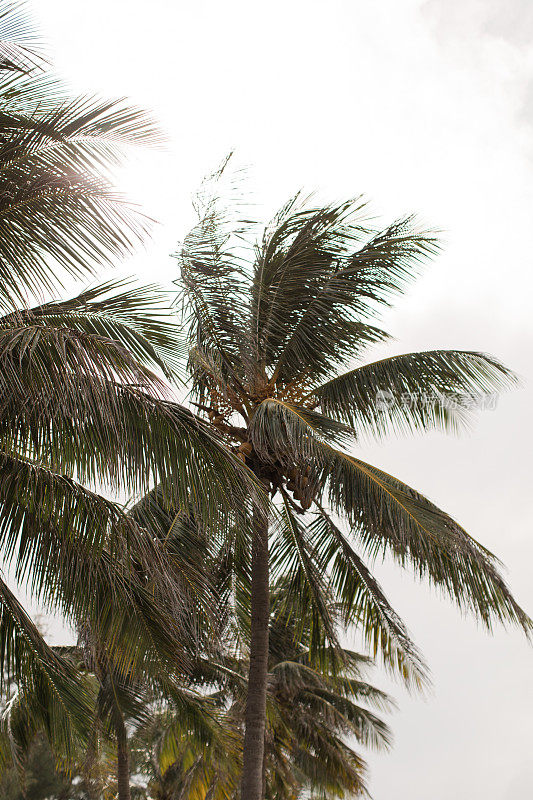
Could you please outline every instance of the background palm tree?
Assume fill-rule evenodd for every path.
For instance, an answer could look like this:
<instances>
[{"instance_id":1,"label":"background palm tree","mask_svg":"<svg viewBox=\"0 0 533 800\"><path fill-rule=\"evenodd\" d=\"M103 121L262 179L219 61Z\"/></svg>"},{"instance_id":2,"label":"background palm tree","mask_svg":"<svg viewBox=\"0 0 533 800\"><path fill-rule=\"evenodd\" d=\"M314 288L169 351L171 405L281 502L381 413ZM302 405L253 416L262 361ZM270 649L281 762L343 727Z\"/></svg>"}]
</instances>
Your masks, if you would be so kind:
<instances>
[{"instance_id":1,"label":"background palm tree","mask_svg":"<svg viewBox=\"0 0 533 800\"><path fill-rule=\"evenodd\" d=\"M385 434L393 430L455 429L460 426L477 399L514 383L512 373L493 357L474 352L438 351L404 354L347 370L354 358L361 362L368 347L389 337L374 323L381 307L389 305L417 274L423 261L437 251L435 235L420 231L410 216L377 231L370 226L362 199L315 209L298 196L289 201L257 237L257 226L223 209L206 187L198 203L200 222L186 237L178 253L181 310L190 330L189 364L193 401L226 443L236 451L278 503L278 514L255 509L251 546L251 640L241 796L247 800L262 798L268 663L269 572L288 571L288 596L298 596L312 607L311 648L337 640L328 610L327 593L334 590L344 603L346 621L358 623L372 647L409 682L423 683L425 668L403 625L362 558L388 554L449 594L462 609L474 613L489 629L495 619L530 629L530 620L516 603L498 571L496 559L451 518L410 486L346 451L359 444L363 433Z\"/></svg>"},{"instance_id":2,"label":"background palm tree","mask_svg":"<svg viewBox=\"0 0 533 800\"><path fill-rule=\"evenodd\" d=\"M307 608L287 606L286 584L280 581L272 592L265 757L263 774L266 797L284 800L310 796L344 797L366 794L364 761L353 748L353 743L373 748L389 746L390 733L385 723L370 710L372 706L382 710L390 709L391 699L363 679L370 659L344 649L337 654L342 666L336 669L321 669L309 651L310 618ZM249 651L249 630L241 628L242 617L231 616L224 646L217 656L209 654L199 661L182 690L182 702L177 706L170 700L140 723L132 739L133 758L137 768L149 777L145 796L162 800L179 797L185 800L222 800L238 797ZM196 715L184 714L183 696L187 693L189 708L195 707Z\"/></svg>"},{"instance_id":3,"label":"background palm tree","mask_svg":"<svg viewBox=\"0 0 533 800\"><path fill-rule=\"evenodd\" d=\"M237 796L240 773L249 652L249 587L246 572L229 559L227 537L212 538L210 529L191 514L165 512L152 503L158 493L153 491L130 512L140 518L151 515L153 535L165 526L167 547L178 570L196 584L195 594L211 593L198 633L190 620L198 616L193 597L181 631L182 649L190 653L187 671L150 659L128 674L116 668L87 625L81 634L79 647L53 648L76 669L78 681L88 689L93 702L88 736L81 737L66 714L58 718L51 695L38 686L20 691L9 701L4 718L7 728L0 754L8 766L12 750L23 780L38 736L45 734L60 762L85 778L83 785L88 792L109 794L123 800L144 795L140 786L130 790L129 759L131 750L134 771L147 775L146 797L170 800L174 797L223 800ZM267 733L264 772L267 795L281 799L327 790L331 796L365 792L365 764L350 744L350 737L365 746L377 747L389 744L389 729L367 706L388 709L390 699L362 679L369 660L343 649L319 659L309 649L312 626L311 608L301 605L285 580L279 581L272 593L270 618ZM332 624L339 626L343 614L333 604L328 610ZM235 591L236 573L241 586Z\"/></svg>"},{"instance_id":4,"label":"background palm tree","mask_svg":"<svg viewBox=\"0 0 533 800\"><path fill-rule=\"evenodd\" d=\"M340 797L366 795L365 763L353 745L374 749L388 748L392 739L388 727L371 709L389 711L392 703L389 697L364 679L371 664L370 659L341 647L336 654L338 663L323 667L310 651L311 619L310 608L287 603L283 581L277 584L271 595L271 617L269 631L269 665L264 773L265 795L268 799L287 800L297 797ZM240 671L246 676L248 662L241 660ZM339 613L339 609L332 607L332 617Z\"/></svg>"}]
</instances>

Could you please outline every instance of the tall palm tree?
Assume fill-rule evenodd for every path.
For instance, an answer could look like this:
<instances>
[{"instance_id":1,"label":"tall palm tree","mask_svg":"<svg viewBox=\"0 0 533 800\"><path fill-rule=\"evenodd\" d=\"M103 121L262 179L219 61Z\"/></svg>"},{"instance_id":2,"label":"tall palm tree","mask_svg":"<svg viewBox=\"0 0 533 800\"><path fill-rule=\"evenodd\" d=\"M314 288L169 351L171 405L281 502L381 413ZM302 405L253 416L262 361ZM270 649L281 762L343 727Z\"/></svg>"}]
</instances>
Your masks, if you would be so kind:
<instances>
[{"instance_id":1,"label":"tall palm tree","mask_svg":"<svg viewBox=\"0 0 533 800\"><path fill-rule=\"evenodd\" d=\"M177 504L194 495L197 514L212 517L227 502L240 496L250 474L242 464L240 483L235 484L235 460L199 419L174 401L165 378L174 376L180 352L174 328L153 287L138 288L110 282L83 291L68 301L48 299L66 277L79 277L112 265L146 238L147 220L116 195L107 173L119 160L125 143L157 143L159 135L149 117L124 103L68 97L38 61L18 3L9 3L0 10L0 548L3 566L12 568L15 578L26 584L35 599L77 621L90 622L122 670L150 658L168 658L173 664L186 656L178 635L182 602L176 581L169 581L169 558L158 542L126 514L124 506L108 497L145 492L157 482L163 494ZM62 655L50 649L4 580L0 580L0 677L6 684L13 678L24 688L50 694L59 719L68 711L81 733L86 732L87 710L92 700Z\"/></svg>"},{"instance_id":2,"label":"tall palm tree","mask_svg":"<svg viewBox=\"0 0 533 800\"><path fill-rule=\"evenodd\" d=\"M409 681L424 681L424 663L363 558L388 554L446 592L464 611L470 611L489 628L495 620L518 625L529 632L531 622L515 601L497 569L497 560L453 519L405 483L364 461L351 450L360 446L362 434L458 428L476 399L513 384L513 374L494 358L481 353L443 350L404 354L365 364L365 350L389 337L376 323L379 311L403 291L438 247L434 235L419 230L411 216L377 230L371 227L361 198L317 209L295 196L257 236L257 226L219 207L216 185L212 195L207 187L199 200L199 222L184 240L176 256L182 273L178 283L183 317L190 330L189 367L193 402L225 443L235 451L277 502L277 512L254 509L251 542L251 641L241 793L242 800L262 799L268 669L269 576L283 568L288 572L290 591L312 605L311 647L336 639L328 614L327 591L334 590L343 601L347 620L358 623L373 647Z\"/></svg>"}]
</instances>

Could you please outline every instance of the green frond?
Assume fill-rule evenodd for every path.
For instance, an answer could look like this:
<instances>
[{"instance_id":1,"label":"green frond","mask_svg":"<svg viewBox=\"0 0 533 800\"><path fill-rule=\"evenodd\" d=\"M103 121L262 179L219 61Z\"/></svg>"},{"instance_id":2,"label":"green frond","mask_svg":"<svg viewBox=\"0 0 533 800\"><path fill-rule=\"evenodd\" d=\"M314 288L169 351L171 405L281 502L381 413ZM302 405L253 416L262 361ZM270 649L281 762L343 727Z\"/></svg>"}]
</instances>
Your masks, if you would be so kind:
<instances>
[{"instance_id":1,"label":"green frond","mask_svg":"<svg viewBox=\"0 0 533 800\"><path fill-rule=\"evenodd\" d=\"M306 784L309 788L310 797L317 800L322 800L326 797L345 797L348 791L352 797L371 797L366 785L367 767L366 762L347 745L325 732L321 739L322 759L317 759L314 752L313 740L309 745L299 747L293 752L294 768L306 778Z\"/></svg>"},{"instance_id":2,"label":"green frond","mask_svg":"<svg viewBox=\"0 0 533 800\"><path fill-rule=\"evenodd\" d=\"M354 536L371 556L388 552L403 566L412 565L420 577L426 575L432 583L445 591L462 609L470 611L490 630L494 621L520 626L529 635L533 623L516 602L498 570L496 558L467 534L452 518L420 494L395 478L362 461L339 451L332 450L323 477L328 479L330 502L335 511L350 520Z\"/></svg>"},{"instance_id":3,"label":"green frond","mask_svg":"<svg viewBox=\"0 0 533 800\"><path fill-rule=\"evenodd\" d=\"M431 351L399 355L361 366L313 389L309 396L316 398L323 413L337 418L354 427L357 431L382 436L395 431L400 433L439 428L455 430L465 423L470 413L482 407L487 397L515 384L517 378L508 368L492 357L481 353L462 351Z\"/></svg>"},{"instance_id":4,"label":"green frond","mask_svg":"<svg viewBox=\"0 0 533 800\"><path fill-rule=\"evenodd\" d=\"M209 515L209 506L226 502L237 492L245 499L255 482L245 466L231 455L208 427L185 408L162 397L168 392L162 381L136 358L124 344L97 333L83 331L83 325L69 322L69 327L58 326L58 321L37 317L30 321L24 315L17 326L13 317L9 317L10 326L0 319L0 432L5 450L43 461L54 470L77 476L81 481L133 491L148 491L155 482L162 482L176 504L186 504L191 495L198 498L198 508ZM144 334L139 333L137 350L150 350L150 344L143 345ZM123 331L122 338L128 338L128 331Z\"/></svg>"},{"instance_id":5,"label":"green frond","mask_svg":"<svg viewBox=\"0 0 533 800\"><path fill-rule=\"evenodd\" d=\"M420 494L391 476L335 448L326 440L327 418L317 414L322 426L310 421L306 411L282 403L283 425L271 426L269 442L278 460L294 461L299 453L301 459L311 461L317 496L321 495L327 485L331 507L341 516L348 518L359 541L371 556L389 551L404 565L411 564L420 575L427 575L434 584L444 589L462 609L471 611L490 629L494 621L519 625L528 634L531 629L531 620L516 602L497 569L496 559L467 534L455 521ZM270 406L280 406L270 399L258 407L265 408L260 419L268 418Z\"/></svg>"},{"instance_id":6,"label":"green frond","mask_svg":"<svg viewBox=\"0 0 533 800\"><path fill-rule=\"evenodd\" d=\"M119 506L85 489L71 480L26 462L3 456L0 474L0 542L6 562L13 564L16 579L26 584L34 597L46 606L59 611L72 621L82 620L91 624L97 636L106 644L118 670L128 670L142 663L166 661L174 669L185 665L194 646L185 634L193 623L187 594L193 587L179 579L179 573L165 547L127 516Z\"/></svg>"},{"instance_id":7,"label":"green frond","mask_svg":"<svg viewBox=\"0 0 533 800\"><path fill-rule=\"evenodd\" d=\"M4 720L12 746L12 755L19 766L30 742L39 730L45 733L65 759L71 758L76 747L87 741L89 720L94 699L94 687L74 667L69 660L56 653L45 641L16 598L4 582L0 579L0 673L4 690L10 681L16 681L19 690L10 698L4 713Z\"/></svg>"},{"instance_id":8,"label":"green frond","mask_svg":"<svg viewBox=\"0 0 533 800\"><path fill-rule=\"evenodd\" d=\"M347 424L307 408L274 398L267 398L257 407L248 427L250 438L256 452L265 460L276 460L282 463L292 464L315 459L320 450L322 441L331 441L342 445L354 437L355 433Z\"/></svg>"},{"instance_id":9,"label":"green frond","mask_svg":"<svg viewBox=\"0 0 533 800\"><path fill-rule=\"evenodd\" d=\"M163 771L182 755L184 744L187 748L211 751L211 759L221 758L228 757L233 750L236 758L238 748L236 732L221 724L216 705L208 695L203 695L192 690L176 686L170 695L170 700L172 713L162 741L159 756Z\"/></svg>"},{"instance_id":10,"label":"green frond","mask_svg":"<svg viewBox=\"0 0 533 800\"><path fill-rule=\"evenodd\" d=\"M61 287L61 277L67 274L77 277L94 272L97 266L109 265L144 241L151 223L116 194L106 177L109 166L118 163L120 147L130 142L149 143L157 141L158 135L154 125L147 115L120 102L105 102L91 98L66 99L55 79L46 76L33 78L24 75L0 80L0 170L3 189L0 198L0 274L2 285L0 304L5 310L27 302L27 297Z\"/></svg>"},{"instance_id":11,"label":"green frond","mask_svg":"<svg viewBox=\"0 0 533 800\"><path fill-rule=\"evenodd\" d=\"M324 576L319 567L319 556L309 539L306 529L295 516L286 500L276 532L271 554L273 575L283 575L286 582L284 599L288 616L295 607L307 608L309 613L308 619L302 618L302 624L309 624L310 648L319 658L325 655L324 645L327 643L335 648L339 647L336 628L336 616L332 599Z\"/></svg>"},{"instance_id":12,"label":"green frond","mask_svg":"<svg viewBox=\"0 0 533 800\"><path fill-rule=\"evenodd\" d=\"M390 748L392 739L390 730L384 721L366 708L339 694L326 686L308 692L304 689L302 693L304 702L310 712L322 718L327 725L345 736L356 736L359 743L367 747L377 750Z\"/></svg>"},{"instance_id":13,"label":"green frond","mask_svg":"<svg viewBox=\"0 0 533 800\"><path fill-rule=\"evenodd\" d=\"M367 325L369 319L416 275L421 261L436 251L436 238L418 231L411 217L399 221L380 232L371 232L363 216L365 204L359 199L320 209L289 210L282 220L278 219L272 231L267 230L257 261L252 289L254 328L258 330L259 354L273 370L275 380L286 384L304 373L317 377L329 374L335 364L355 355L368 343L386 338L386 334Z\"/></svg>"},{"instance_id":14,"label":"green frond","mask_svg":"<svg viewBox=\"0 0 533 800\"><path fill-rule=\"evenodd\" d=\"M179 689L180 697L172 698L168 704L137 729L132 742L133 750L142 769L149 753L149 764L143 769L151 776L150 787L152 791L165 787L168 793L198 800L210 796L220 800L232 798L236 789L240 751L237 733L229 719L222 720L208 695L200 695L189 690Z\"/></svg>"},{"instance_id":15,"label":"green frond","mask_svg":"<svg viewBox=\"0 0 533 800\"><path fill-rule=\"evenodd\" d=\"M356 551L349 540L321 507L309 527L314 546L320 555L320 567L330 575L334 589L334 594L341 606L345 623L354 624L370 647L375 658L380 653L384 663L392 672L399 674L408 686L415 686L421 690L428 682L428 670L419 651L411 639L405 625L388 601L380 585Z\"/></svg>"},{"instance_id":16,"label":"green frond","mask_svg":"<svg viewBox=\"0 0 533 800\"><path fill-rule=\"evenodd\" d=\"M225 220L219 216L215 203L208 203L199 222L185 238L175 256L180 269L182 315L189 325L191 344L207 351L215 351L227 373L238 380L251 365L251 353L249 345L249 327L246 323L247 318L246 279L240 262L225 226Z\"/></svg>"},{"instance_id":17,"label":"green frond","mask_svg":"<svg viewBox=\"0 0 533 800\"><path fill-rule=\"evenodd\" d=\"M29 323L96 336L114 343L127 350L129 355L141 365L160 371L170 379L179 379L186 356L186 349L163 292L155 285L134 285L131 279L110 281L84 289L80 294L68 300L55 301L29 309L21 310L0 318L0 329Z\"/></svg>"}]
</instances>

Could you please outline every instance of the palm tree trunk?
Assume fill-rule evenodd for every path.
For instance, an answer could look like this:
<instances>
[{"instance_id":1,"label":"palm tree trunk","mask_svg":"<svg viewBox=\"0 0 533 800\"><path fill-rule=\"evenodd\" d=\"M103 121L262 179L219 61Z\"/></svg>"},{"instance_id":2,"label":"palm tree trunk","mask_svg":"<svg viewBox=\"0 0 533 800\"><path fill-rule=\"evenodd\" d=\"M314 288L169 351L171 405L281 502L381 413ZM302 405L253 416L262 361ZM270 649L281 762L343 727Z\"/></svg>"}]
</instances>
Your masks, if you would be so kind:
<instances>
[{"instance_id":1,"label":"palm tree trunk","mask_svg":"<svg viewBox=\"0 0 533 800\"><path fill-rule=\"evenodd\" d=\"M262 800L264 794L263 783L263 766L265 742L266 707L269 637L269 561L268 538L268 518L258 511L254 511L252 553L250 659L245 717L245 727L241 789L241 800Z\"/></svg>"},{"instance_id":2,"label":"palm tree trunk","mask_svg":"<svg viewBox=\"0 0 533 800\"><path fill-rule=\"evenodd\" d=\"M127 732L123 720L117 720L115 727L117 739L117 800L131 800L130 785L129 752L128 754Z\"/></svg>"}]
</instances>

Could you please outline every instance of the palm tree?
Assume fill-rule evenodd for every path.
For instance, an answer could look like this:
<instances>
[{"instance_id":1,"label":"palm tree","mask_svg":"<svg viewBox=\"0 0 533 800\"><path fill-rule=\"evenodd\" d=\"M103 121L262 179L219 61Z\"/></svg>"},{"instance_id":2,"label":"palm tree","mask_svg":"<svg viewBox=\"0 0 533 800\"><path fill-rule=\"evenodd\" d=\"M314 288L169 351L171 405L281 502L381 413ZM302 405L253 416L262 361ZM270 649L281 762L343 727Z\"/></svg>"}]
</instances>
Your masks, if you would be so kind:
<instances>
[{"instance_id":1,"label":"palm tree","mask_svg":"<svg viewBox=\"0 0 533 800\"><path fill-rule=\"evenodd\" d=\"M390 710L392 703L388 696L364 680L364 674L372 662L360 654L340 648L338 665L320 666L310 649L311 618L310 609L288 605L283 582L278 582L271 594L271 614L269 630L269 663L264 770L265 796L271 800L290 800L297 797L338 797L366 795L365 776L366 764L353 748L353 743L374 749L389 748L391 737L387 725L369 709L373 707L381 711ZM239 671L245 675L249 664L242 660Z\"/></svg>"},{"instance_id":2,"label":"palm tree","mask_svg":"<svg viewBox=\"0 0 533 800\"><path fill-rule=\"evenodd\" d=\"M456 522L417 491L345 449L359 444L362 434L458 428L476 399L513 384L513 374L494 358L481 353L443 350L404 354L369 363L362 361L368 346L389 338L375 323L381 307L388 306L418 273L421 263L439 249L434 235L419 230L411 217L396 221L381 230L371 229L362 199L314 209L297 196L287 203L258 237L255 224L231 216L206 189L198 202L199 223L184 239L177 256L182 275L178 282L183 320L189 325L189 364L192 400L223 441L235 451L277 502L277 511L254 510L250 548L251 638L241 792L242 800L259 800L264 796L263 779L269 651L269 575L284 569L288 575L289 595L299 596L313 608L310 648L336 640L326 601L328 591L335 591L344 604L346 621L358 623L375 651L413 683L425 680L425 667L406 630L363 559L387 553L446 592L463 610L472 612L489 630L495 619L530 630L531 621L518 606L497 569L497 560Z\"/></svg>"},{"instance_id":3,"label":"palm tree","mask_svg":"<svg viewBox=\"0 0 533 800\"><path fill-rule=\"evenodd\" d=\"M309 609L287 604L287 586L281 580L271 593L266 743L263 777L266 797L278 800L294 800L299 797L317 796L340 797L367 794L364 779L365 763L353 748L350 740L371 747L388 747L391 734L385 724L367 706L388 710L392 703L387 696L362 678L370 659L344 649L337 653L341 666L337 669L321 669L309 650L310 618ZM181 796L184 800L224 800L237 797L241 757L248 661L248 635L238 618L231 616L224 652L202 658L181 691L189 694L189 704L195 696L195 731L190 724L191 714L183 714L183 701L178 707L167 701L139 725L133 738L133 750L138 768L149 776L147 796L163 800ZM198 736L200 718L203 722L203 738Z\"/></svg>"},{"instance_id":4,"label":"palm tree","mask_svg":"<svg viewBox=\"0 0 533 800\"><path fill-rule=\"evenodd\" d=\"M148 221L116 195L106 172L120 160L123 145L133 142L157 143L158 133L147 115L123 103L68 97L37 61L17 3L7 5L0 15L0 542L4 567L11 567L16 580L25 583L35 599L72 620L91 624L117 668L126 672L149 659L166 659L174 665L187 658L179 636L182 599L177 580L169 581L169 554L108 495L144 494L157 482L164 497L176 504L195 496L197 514L212 518L228 502L248 496L249 471L241 464L239 484L235 483L236 462L200 419L174 401L165 378L174 377L180 353L176 332L153 287L136 287L110 282L89 288L67 301L48 299L64 278L88 275L125 255L146 237ZM92 698L67 661L47 644L4 580L0 580L0 678L6 686L13 678L25 692L38 691L64 727L66 713L81 735L86 735Z\"/></svg>"},{"instance_id":5,"label":"palm tree","mask_svg":"<svg viewBox=\"0 0 533 800\"><path fill-rule=\"evenodd\" d=\"M12 694L5 705L0 736L0 779L5 779L16 767L22 787L26 784L26 774L35 747L46 740L60 768L58 778L66 771L83 777L83 788L89 797L115 797L119 800L130 800L132 793L130 783L130 751L133 751L135 768L156 770L151 783L152 790L159 781L159 793L163 798L166 786L175 791L180 776L184 787L206 790L216 774L219 787L234 786L238 770L236 732L227 731L221 709L226 697L219 692L210 696L202 690L207 669L212 673L217 665L195 659L194 676L173 673L149 663L145 667L127 675L113 662L87 626L80 634L78 646L51 648L71 668L72 676L91 699L90 714L85 735L80 738L78 726L73 724L71 710L62 708L45 682L25 686ZM190 637L190 631L183 628L182 637ZM197 643L193 640L188 643L192 652ZM223 778L222 764L225 764L225 784ZM169 757L172 767L168 773Z\"/></svg>"}]
</instances>

